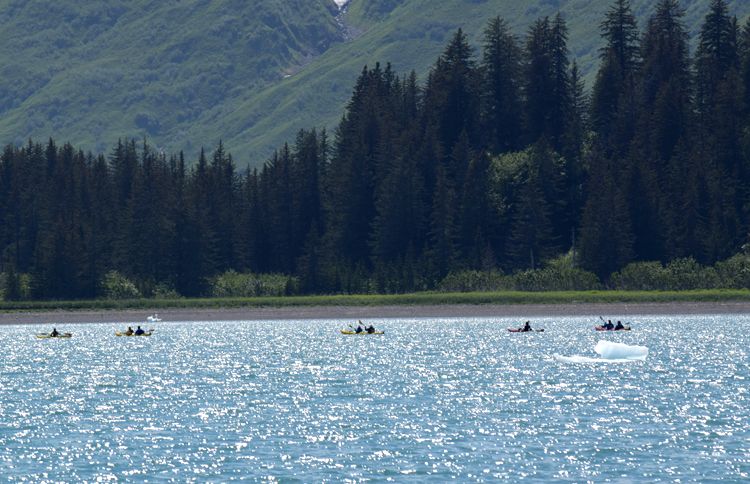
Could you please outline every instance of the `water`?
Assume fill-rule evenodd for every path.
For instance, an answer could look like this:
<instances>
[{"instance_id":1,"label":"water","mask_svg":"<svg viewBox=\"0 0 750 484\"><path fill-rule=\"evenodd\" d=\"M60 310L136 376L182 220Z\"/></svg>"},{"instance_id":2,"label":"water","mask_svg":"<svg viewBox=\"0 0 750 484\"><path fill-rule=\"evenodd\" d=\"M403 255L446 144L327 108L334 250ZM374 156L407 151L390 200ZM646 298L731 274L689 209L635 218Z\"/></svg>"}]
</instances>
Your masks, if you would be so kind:
<instances>
[{"instance_id":1,"label":"water","mask_svg":"<svg viewBox=\"0 0 750 484\"><path fill-rule=\"evenodd\" d=\"M0 326L0 479L4 481L226 481L235 479L319 481L366 480L413 482L455 479L463 482L526 478L533 481L748 481L750 473L749 316L633 317L631 333L596 333L592 317L533 321L546 333L510 334L503 329L519 322L499 319L375 321L385 336L341 336L336 321L311 321L156 324L157 332L151 338L115 338L113 324L63 326L57 329L76 333L72 340L36 340L33 335L50 327ZM650 355L644 362L568 364L554 360L553 353L600 358L592 350L599 339L648 346Z\"/></svg>"}]
</instances>

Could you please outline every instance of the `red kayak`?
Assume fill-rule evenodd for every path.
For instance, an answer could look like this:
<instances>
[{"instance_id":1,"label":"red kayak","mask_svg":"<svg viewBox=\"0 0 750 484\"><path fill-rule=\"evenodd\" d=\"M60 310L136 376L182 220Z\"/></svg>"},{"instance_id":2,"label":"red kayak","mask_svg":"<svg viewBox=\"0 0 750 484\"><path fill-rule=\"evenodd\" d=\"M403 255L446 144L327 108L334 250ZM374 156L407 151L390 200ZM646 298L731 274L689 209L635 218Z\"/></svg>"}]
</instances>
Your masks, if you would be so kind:
<instances>
[{"instance_id":1,"label":"red kayak","mask_svg":"<svg viewBox=\"0 0 750 484\"><path fill-rule=\"evenodd\" d=\"M627 326L622 329L606 329L602 326L595 326L595 330L598 331L630 331L631 329L631 327Z\"/></svg>"}]
</instances>

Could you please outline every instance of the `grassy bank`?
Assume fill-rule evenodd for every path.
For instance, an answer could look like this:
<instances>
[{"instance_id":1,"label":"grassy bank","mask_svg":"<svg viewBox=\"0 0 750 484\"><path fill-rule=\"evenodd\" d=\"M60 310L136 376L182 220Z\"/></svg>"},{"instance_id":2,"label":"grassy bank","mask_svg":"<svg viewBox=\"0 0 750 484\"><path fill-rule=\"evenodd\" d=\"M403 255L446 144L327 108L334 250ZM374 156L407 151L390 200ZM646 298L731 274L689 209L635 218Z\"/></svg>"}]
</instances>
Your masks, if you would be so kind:
<instances>
[{"instance_id":1,"label":"grassy bank","mask_svg":"<svg viewBox=\"0 0 750 484\"><path fill-rule=\"evenodd\" d=\"M0 302L0 312L31 311L80 310L150 310L176 308L201 309L276 307L422 305L432 305L541 304L612 303L703 302L721 302L750 301L750 290L695 290L691 291L580 291L558 292L521 292L517 291L474 293L442 293L430 292L396 295L351 295L241 298L159 299L71 301L36 301Z\"/></svg>"}]
</instances>

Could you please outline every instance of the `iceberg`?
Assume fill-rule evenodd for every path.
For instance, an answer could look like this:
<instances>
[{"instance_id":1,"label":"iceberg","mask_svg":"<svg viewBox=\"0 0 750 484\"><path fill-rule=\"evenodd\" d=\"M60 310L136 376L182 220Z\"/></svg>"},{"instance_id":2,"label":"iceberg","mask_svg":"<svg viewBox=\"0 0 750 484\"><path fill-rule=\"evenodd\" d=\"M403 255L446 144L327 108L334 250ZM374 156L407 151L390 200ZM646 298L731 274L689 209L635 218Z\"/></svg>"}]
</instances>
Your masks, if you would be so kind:
<instances>
[{"instance_id":1,"label":"iceberg","mask_svg":"<svg viewBox=\"0 0 750 484\"><path fill-rule=\"evenodd\" d=\"M621 343L612 342L604 340L600 340L593 350L603 358L609 360L615 359L636 360L645 360L648 354L648 348L644 346L628 345Z\"/></svg>"},{"instance_id":2,"label":"iceberg","mask_svg":"<svg viewBox=\"0 0 750 484\"><path fill-rule=\"evenodd\" d=\"M648 348L644 346L628 345L620 343L616 343L604 340L600 340L595 346L594 350L601 358L595 358L577 355L571 356L564 356L554 353L553 358L558 361L566 363L590 363L599 364L603 363L607 364L612 363L631 363L637 361L644 361L648 354Z\"/></svg>"}]
</instances>

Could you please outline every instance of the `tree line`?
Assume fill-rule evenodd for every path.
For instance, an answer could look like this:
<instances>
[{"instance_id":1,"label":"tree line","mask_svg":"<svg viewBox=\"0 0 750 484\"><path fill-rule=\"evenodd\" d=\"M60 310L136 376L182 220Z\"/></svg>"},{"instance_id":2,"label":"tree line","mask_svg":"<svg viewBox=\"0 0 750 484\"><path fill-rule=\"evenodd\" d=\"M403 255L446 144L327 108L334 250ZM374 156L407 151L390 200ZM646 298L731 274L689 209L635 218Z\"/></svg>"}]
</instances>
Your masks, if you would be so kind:
<instances>
[{"instance_id":1,"label":"tree line","mask_svg":"<svg viewBox=\"0 0 750 484\"><path fill-rule=\"evenodd\" d=\"M239 170L224 146L190 164L182 154L167 155L134 140L120 141L109 155L87 153L53 141L6 147L0 159L0 268L10 282L28 273L30 298L99 298L104 276L114 270L134 281L145 295L165 286L183 296L207 295L210 278L229 271L294 275L291 293L399 292L435 288L449 274L464 270L512 272L540 267L546 260L571 251L573 263L604 281L632 261L669 261L689 257L708 265L736 254L747 240L750 210L750 19L743 26L730 14L726 0L712 0L693 55L680 4L675 0L660 0L641 32L627 0L615 0L602 21L601 64L589 94L567 46L568 30L563 16L540 18L519 38L499 16L487 23L480 52L476 52L461 29L455 33L421 85L414 72L402 76L380 64L362 69L340 122L331 137L325 130L301 130L291 144L284 145L259 169Z\"/></svg>"}]
</instances>

